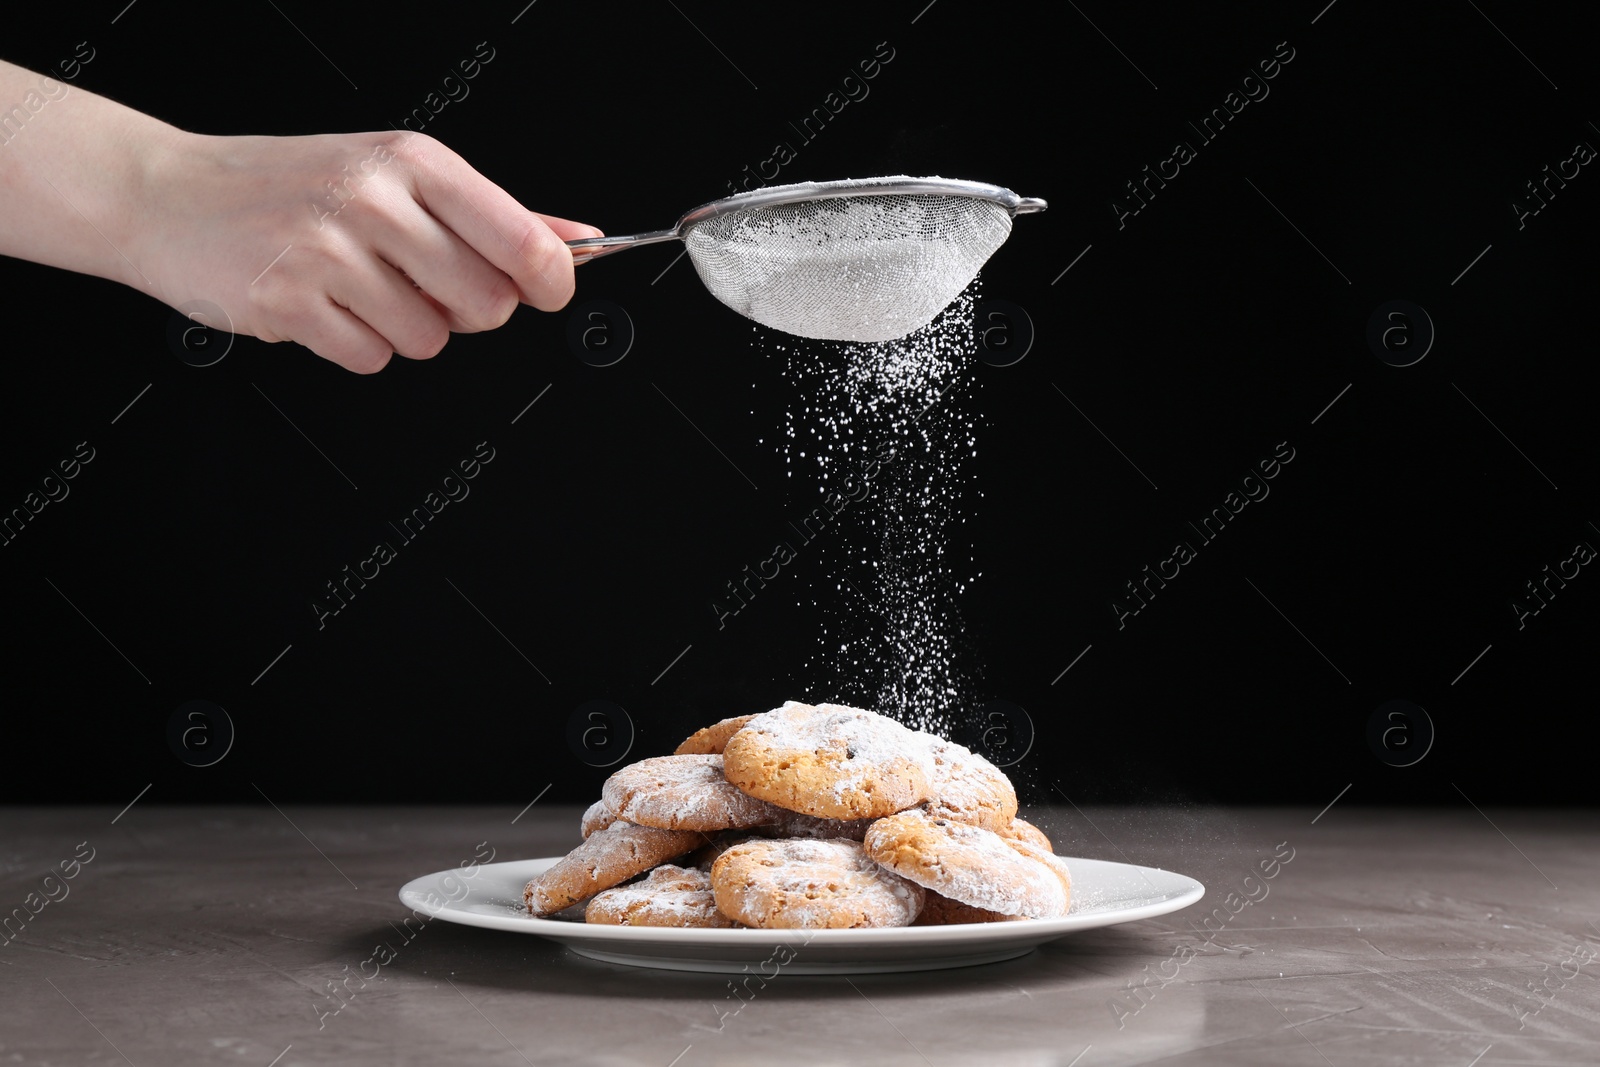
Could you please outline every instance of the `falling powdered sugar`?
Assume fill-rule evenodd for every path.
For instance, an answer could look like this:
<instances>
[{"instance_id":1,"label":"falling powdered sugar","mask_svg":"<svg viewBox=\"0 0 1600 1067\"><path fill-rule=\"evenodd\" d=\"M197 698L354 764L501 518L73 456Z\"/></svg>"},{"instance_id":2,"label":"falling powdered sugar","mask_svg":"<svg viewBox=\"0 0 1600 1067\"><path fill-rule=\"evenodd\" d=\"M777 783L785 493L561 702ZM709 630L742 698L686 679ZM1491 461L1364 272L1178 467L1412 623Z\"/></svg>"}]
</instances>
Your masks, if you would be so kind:
<instances>
[{"instance_id":1,"label":"falling powdered sugar","mask_svg":"<svg viewBox=\"0 0 1600 1067\"><path fill-rule=\"evenodd\" d=\"M971 466L982 416L962 404L977 387L973 315L979 284L975 281L925 328L892 342L827 344L763 334L767 354L786 358L785 375L800 389L801 399L786 414L784 453L790 479L814 471L824 499L846 502L851 515L820 549L826 588L811 591L825 613L819 647L805 663L805 688L877 709L911 727L949 736L975 705L957 597L966 590L972 555L958 539L974 490Z\"/></svg>"}]
</instances>

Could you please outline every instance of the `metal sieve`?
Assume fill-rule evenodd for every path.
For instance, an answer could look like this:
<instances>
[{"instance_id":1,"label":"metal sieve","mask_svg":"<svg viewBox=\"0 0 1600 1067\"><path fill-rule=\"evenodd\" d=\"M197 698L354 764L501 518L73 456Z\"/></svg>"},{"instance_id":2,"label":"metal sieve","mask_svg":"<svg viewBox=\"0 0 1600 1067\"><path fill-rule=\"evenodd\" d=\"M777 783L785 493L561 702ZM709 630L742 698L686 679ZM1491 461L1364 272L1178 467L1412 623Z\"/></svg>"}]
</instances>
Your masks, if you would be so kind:
<instances>
[{"instance_id":1,"label":"metal sieve","mask_svg":"<svg viewBox=\"0 0 1600 1067\"><path fill-rule=\"evenodd\" d=\"M1013 216L1045 210L1045 200L1022 197L1002 187L972 181L899 176L768 187L707 203L683 215L673 228L628 236L594 238L568 242L576 264L641 245L682 240L700 278L711 294L735 311L766 326L802 337L865 342L894 340L926 325L960 293L1009 235Z\"/></svg>"}]
</instances>

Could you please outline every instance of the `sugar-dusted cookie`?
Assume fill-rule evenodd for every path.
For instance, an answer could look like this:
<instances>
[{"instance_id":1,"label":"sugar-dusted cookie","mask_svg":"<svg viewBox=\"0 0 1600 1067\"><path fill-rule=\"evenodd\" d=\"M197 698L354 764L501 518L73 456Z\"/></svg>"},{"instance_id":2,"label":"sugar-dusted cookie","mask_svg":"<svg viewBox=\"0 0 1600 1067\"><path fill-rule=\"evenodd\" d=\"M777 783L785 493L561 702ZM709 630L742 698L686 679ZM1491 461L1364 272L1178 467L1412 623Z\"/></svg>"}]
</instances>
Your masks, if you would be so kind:
<instances>
[{"instance_id":1,"label":"sugar-dusted cookie","mask_svg":"<svg viewBox=\"0 0 1600 1067\"><path fill-rule=\"evenodd\" d=\"M603 801L596 801L583 814L580 827L582 835L586 840L596 831L604 829L617 821L615 817L605 805Z\"/></svg>"},{"instance_id":2,"label":"sugar-dusted cookie","mask_svg":"<svg viewBox=\"0 0 1600 1067\"><path fill-rule=\"evenodd\" d=\"M1008 827L995 831L1001 836L1006 838L1027 841L1035 846L1053 854L1053 845L1045 834L1032 824L1019 817L1014 817Z\"/></svg>"},{"instance_id":3,"label":"sugar-dusted cookie","mask_svg":"<svg viewBox=\"0 0 1600 1067\"><path fill-rule=\"evenodd\" d=\"M926 889L924 905L913 926L954 925L1009 921L1025 921L1025 917L1018 915L1007 915L972 906L942 895Z\"/></svg>"},{"instance_id":4,"label":"sugar-dusted cookie","mask_svg":"<svg viewBox=\"0 0 1600 1067\"><path fill-rule=\"evenodd\" d=\"M867 711L827 703L814 707L793 701L754 718L728 740L723 757L727 779L750 795L802 814L835 819L880 818L929 799L932 758L926 743L916 733L886 717Z\"/></svg>"},{"instance_id":5,"label":"sugar-dusted cookie","mask_svg":"<svg viewBox=\"0 0 1600 1067\"><path fill-rule=\"evenodd\" d=\"M675 751L675 755L702 754L722 754L727 740L752 719L754 715L746 715L724 719L710 726L700 729L682 742Z\"/></svg>"},{"instance_id":6,"label":"sugar-dusted cookie","mask_svg":"<svg viewBox=\"0 0 1600 1067\"><path fill-rule=\"evenodd\" d=\"M1000 832L1008 828L1017 812L1018 804L1015 790L1006 775L986 759L961 745L930 734L922 733L933 758L933 772L930 783L931 796L929 811L938 816Z\"/></svg>"},{"instance_id":7,"label":"sugar-dusted cookie","mask_svg":"<svg viewBox=\"0 0 1600 1067\"><path fill-rule=\"evenodd\" d=\"M1006 843L1019 853L1048 867L1059 880L1070 906L1072 884L1070 872L1065 861L1046 848L1040 848L1028 839L1018 838L1006 838Z\"/></svg>"},{"instance_id":8,"label":"sugar-dusted cookie","mask_svg":"<svg viewBox=\"0 0 1600 1067\"><path fill-rule=\"evenodd\" d=\"M778 814L774 807L740 790L724 776L723 755L701 754L649 758L622 768L605 781L602 793L606 807L620 819L657 828L709 831L746 828L772 822Z\"/></svg>"},{"instance_id":9,"label":"sugar-dusted cookie","mask_svg":"<svg viewBox=\"0 0 1600 1067\"><path fill-rule=\"evenodd\" d=\"M708 872L699 869L665 864L652 870L645 878L606 890L593 898L587 905L584 918L587 923L640 926L695 927L734 927L739 925L717 910Z\"/></svg>"},{"instance_id":10,"label":"sugar-dusted cookie","mask_svg":"<svg viewBox=\"0 0 1600 1067\"><path fill-rule=\"evenodd\" d=\"M691 831L667 830L634 825L619 821L590 835L585 841L544 873L529 881L525 887L524 900L531 915L540 916L553 914L693 849L704 841L704 835Z\"/></svg>"},{"instance_id":11,"label":"sugar-dusted cookie","mask_svg":"<svg viewBox=\"0 0 1600 1067\"><path fill-rule=\"evenodd\" d=\"M843 839L753 839L726 851L713 865L711 879L718 910L745 925L766 928L840 928L909 926L921 909L924 890L873 862L856 842Z\"/></svg>"},{"instance_id":12,"label":"sugar-dusted cookie","mask_svg":"<svg viewBox=\"0 0 1600 1067\"><path fill-rule=\"evenodd\" d=\"M870 826L862 846L877 863L917 884L965 904L989 911L1032 918L1056 918L1067 914L1070 884L1063 863L1027 842L1008 839L980 827L937 817L919 808L880 820Z\"/></svg>"}]
</instances>

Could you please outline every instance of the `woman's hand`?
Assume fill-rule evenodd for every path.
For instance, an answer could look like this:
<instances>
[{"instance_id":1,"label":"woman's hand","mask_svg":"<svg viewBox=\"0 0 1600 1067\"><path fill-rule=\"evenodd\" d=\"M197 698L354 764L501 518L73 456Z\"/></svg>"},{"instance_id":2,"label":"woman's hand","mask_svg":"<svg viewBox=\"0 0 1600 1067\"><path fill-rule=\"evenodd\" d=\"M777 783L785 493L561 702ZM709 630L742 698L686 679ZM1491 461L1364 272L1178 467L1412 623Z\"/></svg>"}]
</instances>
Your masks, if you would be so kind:
<instances>
[{"instance_id":1,"label":"woman's hand","mask_svg":"<svg viewBox=\"0 0 1600 1067\"><path fill-rule=\"evenodd\" d=\"M450 332L478 332L504 325L520 301L549 312L565 306L574 291L574 264L564 241L601 235L593 227L529 211L445 146L427 135L394 132L290 137L206 137L174 131L153 157L138 219L131 220L130 259L174 308L199 299L221 306L235 331L270 341L292 340L349 369L366 374L383 368L395 352L408 358L431 358L444 347Z\"/></svg>"},{"instance_id":2,"label":"woman's hand","mask_svg":"<svg viewBox=\"0 0 1600 1067\"><path fill-rule=\"evenodd\" d=\"M0 125L0 253L124 282L183 310L200 300L220 307L229 321L203 323L272 341L292 340L353 371L381 370L393 353L427 359L442 350L451 331L472 332L500 327L520 302L553 312L573 295L573 261L564 241L601 235L589 226L529 211L431 136L401 132L279 137L214 137L187 133L103 97L0 61L0 102L17 100Z\"/></svg>"}]
</instances>

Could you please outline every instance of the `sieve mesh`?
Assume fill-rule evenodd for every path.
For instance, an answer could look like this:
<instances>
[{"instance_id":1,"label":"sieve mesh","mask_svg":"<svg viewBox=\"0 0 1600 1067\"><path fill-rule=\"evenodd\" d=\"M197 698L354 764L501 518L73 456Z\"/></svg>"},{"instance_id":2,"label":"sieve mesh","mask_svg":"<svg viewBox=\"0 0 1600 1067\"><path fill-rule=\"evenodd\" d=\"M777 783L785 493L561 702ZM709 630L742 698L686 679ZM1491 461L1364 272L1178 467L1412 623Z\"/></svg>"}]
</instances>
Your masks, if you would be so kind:
<instances>
[{"instance_id":1,"label":"sieve mesh","mask_svg":"<svg viewBox=\"0 0 1600 1067\"><path fill-rule=\"evenodd\" d=\"M771 328L804 337L865 342L894 340L926 325L963 291L1011 232L1011 215L1003 205L977 197L943 194L888 194L835 197L733 211L693 224L683 236L690 256L706 289L732 309Z\"/></svg>"}]
</instances>

